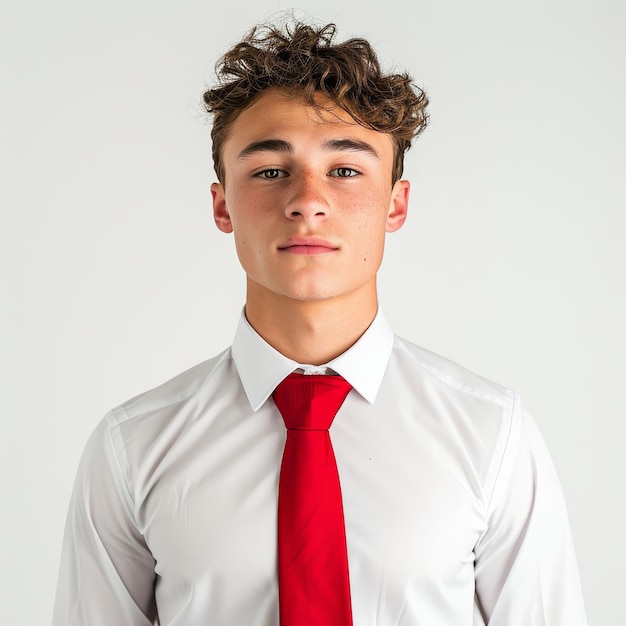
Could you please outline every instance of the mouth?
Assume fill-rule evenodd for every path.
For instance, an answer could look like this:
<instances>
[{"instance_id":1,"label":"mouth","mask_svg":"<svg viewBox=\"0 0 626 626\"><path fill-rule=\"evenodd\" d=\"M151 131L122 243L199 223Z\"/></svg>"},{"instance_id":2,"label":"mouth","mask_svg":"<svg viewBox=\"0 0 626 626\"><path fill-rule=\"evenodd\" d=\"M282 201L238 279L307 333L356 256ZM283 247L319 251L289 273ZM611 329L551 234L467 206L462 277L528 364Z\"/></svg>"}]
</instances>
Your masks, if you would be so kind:
<instances>
[{"instance_id":1,"label":"mouth","mask_svg":"<svg viewBox=\"0 0 626 626\"><path fill-rule=\"evenodd\" d=\"M287 244L278 247L279 252L282 252L290 254L309 255L317 255L330 253L338 250L338 247L323 239L306 237L297 237L295 238L291 238L285 243Z\"/></svg>"}]
</instances>

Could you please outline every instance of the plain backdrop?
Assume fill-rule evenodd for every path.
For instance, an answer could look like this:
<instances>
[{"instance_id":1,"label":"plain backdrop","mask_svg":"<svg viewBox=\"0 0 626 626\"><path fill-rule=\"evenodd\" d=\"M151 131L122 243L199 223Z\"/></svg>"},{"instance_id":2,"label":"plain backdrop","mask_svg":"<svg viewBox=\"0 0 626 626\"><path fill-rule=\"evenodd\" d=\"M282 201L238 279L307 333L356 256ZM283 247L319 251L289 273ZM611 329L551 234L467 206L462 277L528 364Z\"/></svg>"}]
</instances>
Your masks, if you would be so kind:
<instances>
[{"instance_id":1,"label":"plain backdrop","mask_svg":"<svg viewBox=\"0 0 626 626\"><path fill-rule=\"evenodd\" d=\"M230 343L244 298L244 281L231 238L217 231L212 220L209 186L214 179L210 157L210 126L199 105L203 87L211 81L215 59L253 25L292 5L261 0L219 3L195 0L2 1L0 8L0 226L2 406L0 429L0 625L32 626L50 621L65 516L77 462L89 433L108 409L220 351ZM626 5L618 0L528 0L524 2L447 0L338 3L322 0L297 5L322 21L336 21L343 36L366 36L377 48L386 67L407 68L430 95L432 124L408 155L405 174L412 182L410 217L403 230L389 237L379 285L382 305L397 333L518 391L535 416L553 454L567 497L590 624L626 625L624 399L626 374L625 219Z\"/></svg>"}]
</instances>

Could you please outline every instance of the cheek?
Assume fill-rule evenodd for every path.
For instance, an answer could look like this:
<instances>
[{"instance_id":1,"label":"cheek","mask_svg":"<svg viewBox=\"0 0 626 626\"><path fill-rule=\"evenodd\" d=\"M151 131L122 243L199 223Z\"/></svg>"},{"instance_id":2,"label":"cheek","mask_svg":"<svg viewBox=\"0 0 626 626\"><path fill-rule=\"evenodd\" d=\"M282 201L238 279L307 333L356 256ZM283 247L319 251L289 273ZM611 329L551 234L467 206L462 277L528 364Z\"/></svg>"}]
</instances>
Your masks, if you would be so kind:
<instances>
[{"instance_id":1,"label":"cheek","mask_svg":"<svg viewBox=\"0 0 626 626\"><path fill-rule=\"evenodd\" d=\"M271 219L277 205L277 200L274 196L257 192L235 191L227 197L227 204L233 223L237 225L240 229L246 229L250 231L254 231L257 225L262 229L267 222Z\"/></svg>"},{"instance_id":2,"label":"cheek","mask_svg":"<svg viewBox=\"0 0 626 626\"><path fill-rule=\"evenodd\" d=\"M350 226L351 230L352 247L352 266L354 270L361 270L369 272L371 268L378 268L382 260L385 238L384 222L378 220L375 224L370 220L357 221Z\"/></svg>"},{"instance_id":3,"label":"cheek","mask_svg":"<svg viewBox=\"0 0 626 626\"><path fill-rule=\"evenodd\" d=\"M357 241L361 241L364 246L380 246L384 240L386 230L387 220L388 206L382 194L371 193L373 194L363 194L360 198L354 198L353 209L350 213L346 225L353 233Z\"/></svg>"},{"instance_id":4,"label":"cheek","mask_svg":"<svg viewBox=\"0 0 626 626\"><path fill-rule=\"evenodd\" d=\"M242 264L249 263L256 263L270 241L275 230L272 221L272 212L263 198L255 194L234 193L231 198L231 220L233 227L236 250Z\"/></svg>"}]
</instances>

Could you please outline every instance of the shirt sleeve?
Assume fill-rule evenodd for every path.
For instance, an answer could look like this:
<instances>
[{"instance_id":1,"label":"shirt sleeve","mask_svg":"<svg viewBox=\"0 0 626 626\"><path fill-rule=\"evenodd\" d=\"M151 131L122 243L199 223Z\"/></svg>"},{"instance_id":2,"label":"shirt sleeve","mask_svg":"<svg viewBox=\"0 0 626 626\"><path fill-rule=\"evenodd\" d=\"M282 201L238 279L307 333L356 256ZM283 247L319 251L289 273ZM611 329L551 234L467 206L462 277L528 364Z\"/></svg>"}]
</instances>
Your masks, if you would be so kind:
<instances>
[{"instance_id":1,"label":"shirt sleeve","mask_svg":"<svg viewBox=\"0 0 626 626\"><path fill-rule=\"evenodd\" d=\"M109 626L113 624L128 626L152 626L157 618L154 597L155 573L155 562L134 520L132 497L122 473L113 445L109 425L105 418L94 432L87 445L79 466L66 523L52 625L57 626Z\"/></svg>"},{"instance_id":2,"label":"shirt sleeve","mask_svg":"<svg viewBox=\"0 0 626 626\"><path fill-rule=\"evenodd\" d=\"M498 474L488 507L488 526L475 549L476 612L474 626L586 626L586 619L572 539L563 495L551 458L535 423L527 413L520 411L518 406L514 411Z\"/></svg>"}]
</instances>

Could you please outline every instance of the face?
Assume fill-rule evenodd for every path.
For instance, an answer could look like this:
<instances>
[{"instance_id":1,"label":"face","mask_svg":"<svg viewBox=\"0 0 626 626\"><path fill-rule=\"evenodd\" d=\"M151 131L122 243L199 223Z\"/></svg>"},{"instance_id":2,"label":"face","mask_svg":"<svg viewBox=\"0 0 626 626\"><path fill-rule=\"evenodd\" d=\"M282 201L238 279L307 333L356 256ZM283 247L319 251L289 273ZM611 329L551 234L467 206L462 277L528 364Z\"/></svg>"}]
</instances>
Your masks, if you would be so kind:
<instances>
[{"instance_id":1,"label":"face","mask_svg":"<svg viewBox=\"0 0 626 626\"><path fill-rule=\"evenodd\" d=\"M376 273L382 259L385 233L397 230L405 221L409 188L408 181L399 181L392 185L393 146L391 136L359 126L339 108L322 115L301 101L272 90L266 92L236 119L223 146L225 185L214 183L212 190L215 222L221 231L234 234L238 256L248 278L248 297L290 299L313 301L358 297L376 298Z\"/></svg>"}]
</instances>

